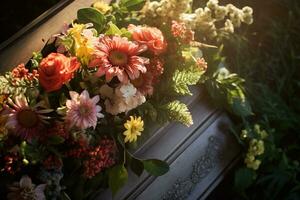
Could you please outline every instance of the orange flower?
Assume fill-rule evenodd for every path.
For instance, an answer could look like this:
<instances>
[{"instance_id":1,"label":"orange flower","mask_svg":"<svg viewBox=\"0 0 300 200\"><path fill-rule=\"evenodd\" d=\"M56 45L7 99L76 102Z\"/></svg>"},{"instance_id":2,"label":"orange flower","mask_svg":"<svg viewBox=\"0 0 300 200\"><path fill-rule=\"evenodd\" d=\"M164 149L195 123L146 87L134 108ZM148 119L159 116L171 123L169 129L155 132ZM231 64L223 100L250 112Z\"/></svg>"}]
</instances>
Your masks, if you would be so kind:
<instances>
[{"instance_id":1,"label":"orange flower","mask_svg":"<svg viewBox=\"0 0 300 200\"><path fill-rule=\"evenodd\" d=\"M156 55L158 55L164 52L166 52L165 51L167 47L167 42L166 42L162 33L160 30L154 27L149 27L137 26L130 24L132 25L129 25L128 29L132 34L132 38L139 43L144 44L148 47L148 49Z\"/></svg>"},{"instance_id":2,"label":"orange flower","mask_svg":"<svg viewBox=\"0 0 300 200\"><path fill-rule=\"evenodd\" d=\"M38 71L39 75L39 81L42 86L45 90L47 92L51 92L57 90L59 90L62 86L73 78L73 73L80 67L80 63L78 61L76 57L69 58L62 54L58 53L51 53L45 58L41 61Z\"/></svg>"}]
</instances>

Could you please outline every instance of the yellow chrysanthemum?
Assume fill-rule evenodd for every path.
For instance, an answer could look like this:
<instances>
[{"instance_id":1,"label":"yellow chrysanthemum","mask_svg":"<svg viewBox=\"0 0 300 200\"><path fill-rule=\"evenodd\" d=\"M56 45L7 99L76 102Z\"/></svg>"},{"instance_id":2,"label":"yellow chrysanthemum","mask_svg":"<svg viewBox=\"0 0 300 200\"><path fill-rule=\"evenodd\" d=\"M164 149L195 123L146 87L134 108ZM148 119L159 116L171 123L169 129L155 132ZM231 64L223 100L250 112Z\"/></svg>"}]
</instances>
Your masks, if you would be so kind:
<instances>
[{"instance_id":1,"label":"yellow chrysanthemum","mask_svg":"<svg viewBox=\"0 0 300 200\"><path fill-rule=\"evenodd\" d=\"M95 8L100 11L100 12L104 14L108 12L111 8L111 6L109 6L109 4L103 1L98 1L94 3L93 6Z\"/></svg>"},{"instance_id":2,"label":"yellow chrysanthemum","mask_svg":"<svg viewBox=\"0 0 300 200\"><path fill-rule=\"evenodd\" d=\"M130 120L126 120L128 121L124 124L124 126L126 129L123 134L125 137L125 143L128 142L135 142L137 140L137 136L140 136L142 131L144 130L144 123L141 117L136 117L130 116Z\"/></svg>"},{"instance_id":3,"label":"yellow chrysanthemum","mask_svg":"<svg viewBox=\"0 0 300 200\"><path fill-rule=\"evenodd\" d=\"M81 41L76 43L75 49L76 57L78 57L82 64L87 65L88 65L89 62L92 54L94 52L94 48L90 45L89 46L88 42L86 38L83 38Z\"/></svg>"},{"instance_id":4,"label":"yellow chrysanthemum","mask_svg":"<svg viewBox=\"0 0 300 200\"><path fill-rule=\"evenodd\" d=\"M84 29L87 26L84 24L79 24L73 23L72 26L72 28L68 29L68 35L70 35L76 40L74 41L81 40L82 35L81 34Z\"/></svg>"},{"instance_id":5,"label":"yellow chrysanthemum","mask_svg":"<svg viewBox=\"0 0 300 200\"><path fill-rule=\"evenodd\" d=\"M73 27L68 30L68 34L72 36L75 42L74 47L75 52L74 52L76 56L80 61L83 65L88 65L89 62L92 54L94 52L94 48L93 47L90 43L87 38L86 38L82 35L82 31L86 28L86 25L82 24L73 24Z\"/></svg>"}]
</instances>

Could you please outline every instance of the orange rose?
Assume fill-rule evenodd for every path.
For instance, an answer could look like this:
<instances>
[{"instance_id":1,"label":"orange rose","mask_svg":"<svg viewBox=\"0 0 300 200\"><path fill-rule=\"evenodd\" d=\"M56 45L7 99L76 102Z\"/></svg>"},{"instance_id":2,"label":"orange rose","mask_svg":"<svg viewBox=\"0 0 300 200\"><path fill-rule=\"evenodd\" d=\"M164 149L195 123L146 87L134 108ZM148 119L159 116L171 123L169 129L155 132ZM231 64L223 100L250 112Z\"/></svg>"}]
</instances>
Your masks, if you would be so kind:
<instances>
[{"instance_id":1,"label":"orange rose","mask_svg":"<svg viewBox=\"0 0 300 200\"><path fill-rule=\"evenodd\" d=\"M129 25L128 29L132 34L133 41L134 40L138 42L138 43L145 44L148 48L151 51L156 55L158 55L162 53L166 50L167 44L161 31L158 29L154 27L149 27L137 26L130 24L132 25Z\"/></svg>"},{"instance_id":2,"label":"orange rose","mask_svg":"<svg viewBox=\"0 0 300 200\"><path fill-rule=\"evenodd\" d=\"M62 54L58 53L51 53L45 58L41 61L38 71L39 75L39 81L42 86L45 90L47 92L51 92L57 90L59 90L63 85L64 84L70 81L73 77L74 72L80 67L80 63L78 61L76 57L69 58Z\"/></svg>"}]
</instances>

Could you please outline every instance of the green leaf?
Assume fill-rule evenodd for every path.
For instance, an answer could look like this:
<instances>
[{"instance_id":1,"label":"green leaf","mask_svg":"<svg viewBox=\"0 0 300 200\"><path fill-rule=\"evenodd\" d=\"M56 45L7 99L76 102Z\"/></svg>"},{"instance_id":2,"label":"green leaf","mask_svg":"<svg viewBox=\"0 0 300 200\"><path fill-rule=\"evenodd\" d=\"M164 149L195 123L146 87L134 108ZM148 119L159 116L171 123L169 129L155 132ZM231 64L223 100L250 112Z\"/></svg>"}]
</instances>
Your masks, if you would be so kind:
<instances>
[{"instance_id":1,"label":"green leaf","mask_svg":"<svg viewBox=\"0 0 300 200\"><path fill-rule=\"evenodd\" d=\"M122 28L120 29L122 33L121 35L122 37L126 37L130 39L131 39L132 35L131 32L129 32L126 28Z\"/></svg>"},{"instance_id":2,"label":"green leaf","mask_svg":"<svg viewBox=\"0 0 300 200\"><path fill-rule=\"evenodd\" d=\"M116 35L124 37L131 38L131 33L125 28L119 29L114 23L110 22L108 24L109 28L108 29L105 33L107 35Z\"/></svg>"},{"instance_id":3,"label":"green leaf","mask_svg":"<svg viewBox=\"0 0 300 200\"><path fill-rule=\"evenodd\" d=\"M79 23L83 23L84 24L88 23L92 23L99 34L103 30L105 23L106 20L104 15L96 9L94 8L82 8L77 11L77 18Z\"/></svg>"},{"instance_id":4,"label":"green leaf","mask_svg":"<svg viewBox=\"0 0 300 200\"><path fill-rule=\"evenodd\" d=\"M223 66L214 73L213 77L206 80L205 84L209 93L214 101L219 105L225 107L229 111L238 116L246 117L253 114L251 107L245 96L245 90L243 84L245 79L240 78L237 74L231 73Z\"/></svg>"},{"instance_id":5,"label":"green leaf","mask_svg":"<svg viewBox=\"0 0 300 200\"><path fill-rule=\"evenodd\" d=\"M20 145L20 152L22 156L32 163L37 163L39 161L43 160L45 157L45 153L46 155L45 149L38 145L37 146L37 142L34 140L32 140L31 143L26 143L24 140Z\"/></svg>"},{"instance_id":6,"label":"green leaf","mask_svg":"<svg viewBox=\"0 0 300 200\"><path fill-rule=\"evenodd\" d=\"M245 117L253 114L251 107L249 103L246 99L243 101L240 100L242 99L234 98L233 100L232 109L235 114L239 116Z\"/></svg>"},{"instance_id":7,"label":"green leaf","mask_svg":"<svg viewBox=\"0 0 300 200\"><path fill-rule=\"evenodd\" d=\"M126 168L125 169L124 165L117 165L110 169L109 174L109 186L112 191L113 195L115 195L119 189L123 187L127 181L128 179L128 174Z\"/></svg>"},{"instance_id":8,"label":"green leaf","mask_svg":"<svg viewBox=\"0 0 300 200\"><path fill-rule=\"evenodd\" d=\"M31 60L32 68L36 68L40 65L39 64L43 58L43 54L42 56L41 52L33 52L33 56Z\"/></svg>"},{"instance_id":9,"label":"green leaf","mask_svg":"<svg viewBox=\"0 0 300 200\"><path fill-rule=\"evenodd\" d=\"M137 108L137 110L140 116L142 116L144 119L146 116L150 117L151 120L155 122L157 118L158 113L157 112L156 108L150 103L152 102L147 101L141 105Z\"/></svg>"},{"instance_id":10,"label":"green leaf","mask_svg":"<svg viewBox=\"0 0 300 200\"><path fill-rule=\"evenodd\" d=\"M122 31L114 24L111 22L108 23L109 28L108 29L105 33L107 35L120 35L118 36L122 35Z\"/></svg>"},{"instance_id":11,"label":"green leaf","mask_svg":"<svg viewBox=\"0 0 300 200\"><path fill-rule=\"evenodd\" d=\"M54 136L50 136L47 141L49 144L56 145L61 144L66 140L62 137L57 135L52 135Z\"/></svg>"},{"instance_id":12,"label":"green leaf","mask_svg":"<svg viewBox=\"0 0 300 200\"><path fill-rule=\"evenodd\" d=\"M169 171L169 166L166 162L156 159L147 159L149 160L144 160L142 161L144 165L145 170L152 175L156 176L160 176L163 175Z\"/></svg>"},{"instance_id":13,"label":"green leaf","mask_svg":"<svg viewBox=\"0 0 300 200\"><path fill-rule=\"evenodd\" d=\"M142 161L132 157L130 164L131 170L138 176L140 176L142 174L144 170L144 166Z\"/></svg>"},{"instance_id":14,"label":"green leaf","mask_svg":"<svg viewBox=\"0 0 300 200\"><path fill-rule=\"evenodd\" d=\"M235 178L234 182L235 188L239 191L243 191L251 185L255 179L256 174L255 171L252 170L247 168L239 168L235 173Z\"/></svg>"},{"instance_id":15,"label":"green leaf","mask_svg":"<svg viewBox=\"0 0 300 200\"><path fill-rule=\"evenodd\" d=\"M188 62L191 61L197 62L197 59L203 57L203 54L201 50L197 47L188 47L184 48L181 52L182 57Z\"/></svg>"},{"instance_id":16,"label":"green leaf","mask_svg":"<svg viewBox=\"0 0 300 200\"><path fill-rule=\"evenodd\" d=\"M129 11L138 10L140 10L144 5L146 1L144 0L121 0L120 2L121 6L122 6L126 7Z\"/></svg>"}]
</instances>

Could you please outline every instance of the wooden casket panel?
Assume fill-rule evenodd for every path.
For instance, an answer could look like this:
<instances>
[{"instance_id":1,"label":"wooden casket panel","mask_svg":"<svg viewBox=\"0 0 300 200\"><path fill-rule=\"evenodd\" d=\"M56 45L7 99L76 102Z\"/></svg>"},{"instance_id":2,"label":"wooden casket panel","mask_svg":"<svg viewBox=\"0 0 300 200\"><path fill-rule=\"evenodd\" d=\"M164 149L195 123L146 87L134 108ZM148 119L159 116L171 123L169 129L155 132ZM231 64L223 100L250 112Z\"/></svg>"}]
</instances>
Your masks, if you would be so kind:
<instances>
[{"instance_id":1,"label":"wooden casket panel","mask_svg":"<svg viewBox=\"0 0 300 200\"><path fill-rule=\"evenodd\" d=\"M130 199L152 200L160 199L164 200L183 199L205 199L207 196L224 177L226 173L238 159L239 155L239 146L233 136L229 131L231 123L227 115L212 106L202 90L198 88L193 88L193 97L183 99L188 103L193 116L194 124L188 128L180 124L172 123L158 130L149 138L145 144L137 149L134 153L137 157L144 158L158 158L167 161L170 166L170 171L166 174L160 177L154 177L144 172L140 178L130 172L129 180L125 187L116 195L114 199ZM111 191L107 190L99 196L98 200L104 199L107 200L111 199Z\"/></svg>"},{"instance_id":2,"label":"wooden casket panel","mask_svg":"<svg viewBox=\"0 0 300 200\"><path fill-rule=\"evenodd\" d=\"M226 114L216 109L212 105L205 92L200 88L192 88L193 96L181 99L188 104L193 116L194 124L188 128L182 125L173 123L160 127L153 125L153 134L139 142L137 148L132 150L132 153L139 158L157 158L167 161L170 165L170 171L163 176L157 178L149 175L145 172L139 177L129 171L129 182L117 194L114 199L133 199L150 200L163 199L167 200L180 199L205 199L210 192L222 179L238 158L239 154L239 147L233 136L229 132L229 127L231 123ZM47 41L54 34L60 32L64 23L70 23L76 16L77 9L90 6L95 0L75 0L68 4L63 4L64 7L59 11L47 18L31 28L18 38L0 46L5 48L0 49L0 71L4 71L30 59L33 51L40 51ZM112 199L111 191L105 190L99 196L98 200L103 199L107 200Z\"/></svg>"}]
</instances>

